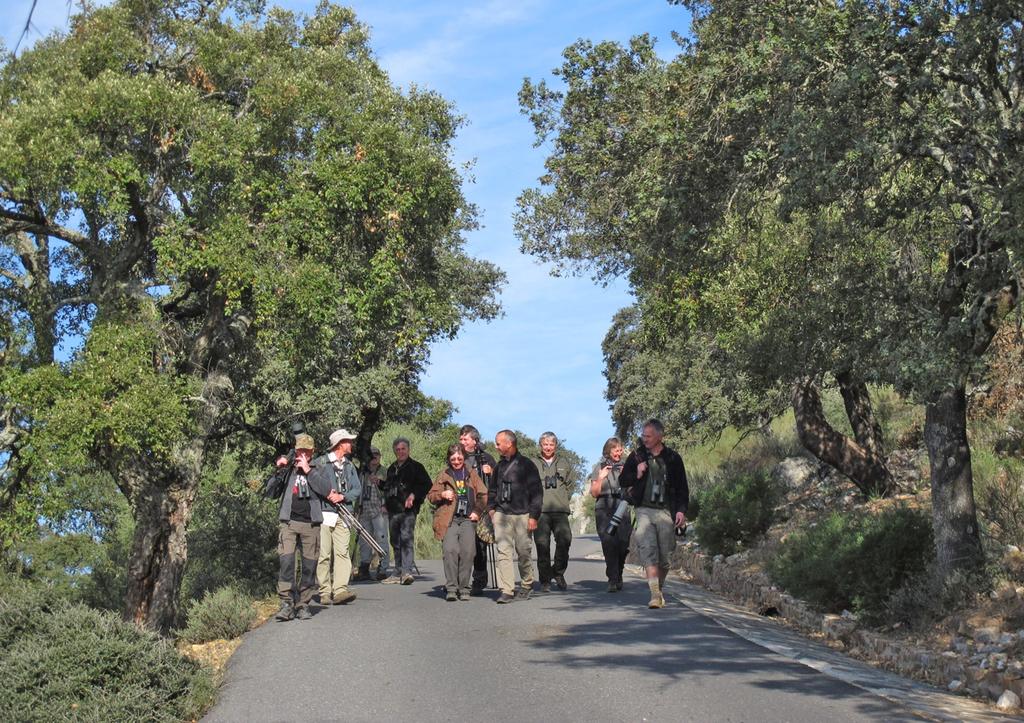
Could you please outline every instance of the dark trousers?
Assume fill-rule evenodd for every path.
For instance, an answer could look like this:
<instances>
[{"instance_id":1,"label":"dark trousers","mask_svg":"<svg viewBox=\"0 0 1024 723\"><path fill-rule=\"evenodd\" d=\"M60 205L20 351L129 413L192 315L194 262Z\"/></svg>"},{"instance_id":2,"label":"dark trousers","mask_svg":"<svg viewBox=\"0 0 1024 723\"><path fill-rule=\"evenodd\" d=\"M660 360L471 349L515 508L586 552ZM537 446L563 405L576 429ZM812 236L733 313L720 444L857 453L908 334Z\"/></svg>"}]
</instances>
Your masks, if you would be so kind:
<instances>
[{"instance_id":1,"label":"dark trousers","mask_svg":"<svg viewBox=\"0 0 1024 723\"><path fill-rule=\"evenodd\" d=\"M534 535L534 540L537 552L538 577L541 584L550 582L554 575L564 574L568 564L570 547L572 536L568 513L541 513ZM553 535L555 542L555 551L553 561L551 553L551 539Z\"/></svg>"},{"instance_id":2,"label":"dark trousers","mask_svg":"<svg viewBox=\"0 0 1024 723\"><path fill-rule=\"evenodd\" d=\"M475 555L473 563L472 588L482 590L487 586L488 579L487 570L487 543L485 543L477 537L475 543Z\"/></svg>"},{"instance_id":3,"label":"dark trousers","mask_svg":"<svg viewBox=\"0 0 1024 723\"><path fill-rule=\"evenodd\" d=\"M401 575L412 574L414 567L414 534L417 514L415 510L407 510L391 515L389 520L390 530L390 540L394 554L395 572Z\"/></svg>"},{"instance_id":4,"label":"dark trousers","mask_svg":"<svg viewBox=\"0 0 1024 723\"><path fill-rule=\"evenodd\" d=\"M277 587L279 597L282 601L301 607L308 605L312 598L316 585L316 570L319 553L320 532L319 525L291 520L280 523L278 549L280 563L279 578ZM296 557L298 553L301 560L301 569L298 590L295 590Z\"/></svg>"},{"instance_id":5,"label":"dark trousers","mask_svg":"<svg viewBox=\"0 0 1024 723\"><path fill-rule=\"evenodd\" d=\"M464 517L454 517L442 541L443 559L443 565L446 581L446 588L448 592L457 592L468 593L470 588L470 581L475 553L475 523Z\"/></svg>"},{"instance_id":6,"label":"dark trousers","mask_svg":"<svg viewBox=\"0 0 1024 723\"><path fill-rule=\"evenodd\" d=\"M609 582L621 583L624 566L628 552L630 539L632 532L632 526L629 517L623 520L614 536L609 536L606 531L613 511L600 506L600 500L595 510L597 529L601 542L606 565L606 575Z\"/></svg>"}]
</instances>

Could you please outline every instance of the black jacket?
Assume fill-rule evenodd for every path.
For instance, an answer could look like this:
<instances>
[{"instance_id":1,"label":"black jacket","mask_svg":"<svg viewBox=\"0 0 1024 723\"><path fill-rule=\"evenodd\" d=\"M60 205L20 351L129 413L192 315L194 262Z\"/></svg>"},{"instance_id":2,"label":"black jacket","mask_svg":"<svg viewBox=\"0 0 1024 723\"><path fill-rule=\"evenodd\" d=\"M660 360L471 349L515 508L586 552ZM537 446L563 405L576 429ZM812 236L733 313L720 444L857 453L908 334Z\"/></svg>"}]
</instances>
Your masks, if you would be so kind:
<instances>
[{"instance_id":1,"label":"black jacket","mask_svg":"<svg viewBox=\"0 0 1024 723\"><path fill-rule=\"evenodd\" d=\"M495 459L478 444L474 453L466 453L465 458L467 467L475 470L486 485L489 483L490 476L485 474L482 468L485 464L490 465L493 473L497 466Z\"/></svg>"},{"instance_id":2,"label":"black jacket","mask_svg":"<svg viewBox=\"0 0 1024 723\"><path fill-rule=\"evenodd\" d=\"M265 496L274 498L280 495L279 520L287 522L291 517L292 489L299 471L294 465L277 469L265 483ZM319 460L313 460L310 464L310 471L306 476L311 495L310 515L312 524L321 524L323 519L321 510L331 489L330 485L324 473L323 466Z\"/></svg>"},{"instance_id":3,"label":"black jacket","mask_svg":"<svg viewBox=\"0 0 1024 723\"><path fill-rule=\"evenodd\" d=\"M400 468L397 461L391 464L387 470L385 480L382 486L386 508L389 515L398 514L405 512L405 501L410 493L414 495L414 503L411 511L418 512L432 484L430 477L422 464L410 457Z\"/></svg>"},{"instance_id":4,"label":"black jacket","mask_svg":"<svg viewBox=\"0 0 1024 723\"><path fill-rule=\"evenodd\" d=\"M685 514L688 508L689 496L688 486L684 464L681 455L665 445L659 456L666 464L666 486L668 507L674 519L676 513L681 512ZM648 477L646 473L638 481L637 476L637 468L640 460L635 450L627 458L618 480L624 495L632 504L637 505L643 500ZM645 456L650 455L649 451L644 449Z\"/></svg>"},{"instance_id":5,"label":"black jacket","mask_svg":"<svg viewBox=\"0 0 1024 723\"><path fill-rule=\"evenodd\" d=\"M543 498L543 488L536 464L517 452L509 459L502 457L498 462L488 485L488 508L512 515L527 514L533 519L539 519L542 510ZM507 481L510 485L510 500L502 502L503 483Z\"/></svg>"}]
</instances>

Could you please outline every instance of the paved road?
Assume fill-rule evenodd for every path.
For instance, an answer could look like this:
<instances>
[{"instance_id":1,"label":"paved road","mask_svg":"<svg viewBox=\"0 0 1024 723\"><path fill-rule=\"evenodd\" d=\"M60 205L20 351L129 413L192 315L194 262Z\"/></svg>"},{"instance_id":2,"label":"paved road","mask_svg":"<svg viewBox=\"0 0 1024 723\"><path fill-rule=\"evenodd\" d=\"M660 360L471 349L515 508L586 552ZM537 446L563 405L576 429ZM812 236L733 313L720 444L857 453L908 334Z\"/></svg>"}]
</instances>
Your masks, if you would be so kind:
<instances>
[{"instance_id":1,"label":"paved road","mask_svg":"<svg viewBox=\"0 0 1024 723\"><path fill-rule=\"evenodd\" d=\"M529 601L497 606L493 595L464 602L445 602L440 588L443 578L439 561L419 563L423 574L412 586L358 585L359 600L346 607L316 608L312 621L271 622L250 633L231 661L218 704L205 719L211 723L226 721L795 721L922 720L909 709L773 652L679 602L678 595L666 609L648 611L646 583L628 578L623 593L607 594L602 561L587 559L600 551L595 537L574 540L568 591L537 594ZM765 628L779 628L767 620Z\"/></svg>"}]
</instances>

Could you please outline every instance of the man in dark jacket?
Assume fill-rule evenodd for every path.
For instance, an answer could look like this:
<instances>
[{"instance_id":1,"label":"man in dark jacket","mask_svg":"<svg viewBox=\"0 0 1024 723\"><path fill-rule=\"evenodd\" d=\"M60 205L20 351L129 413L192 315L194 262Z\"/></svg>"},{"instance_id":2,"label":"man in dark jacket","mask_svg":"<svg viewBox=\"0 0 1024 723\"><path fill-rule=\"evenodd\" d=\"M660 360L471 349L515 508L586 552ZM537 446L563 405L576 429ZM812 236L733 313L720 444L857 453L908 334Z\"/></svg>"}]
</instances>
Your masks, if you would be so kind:
<instances>
[{"instance_id":1,"label":"man in dark jacket","mask_svg":"<svg viewBox=\"0 0 1024 723\"><path fill-rule=\"evenodd\" d=\"M496 462L492 456L484 450L481 441L481 436L476 426L468 425L461 426L459 440L465 451L465 464L468 469L475 470L486 486L496 466ZM481 595L487 583L487 544L477 538L470 595L475 596Z\"/></svg>"},{"instance_id":2,"label":"man in dark jacket","mask_svg":"<svg viewBox=\"0 0 1024 723\"><path fill-rule=\"evenodd\" d=\"M382 583L410 585L413 581L414 555L414 537L416 518L432 482L423 465L410 457L410 442L404 438L398 438L392 443L396 461L389 466L384 483L385 505L389 516L390 540L394 552L395 574Z\"/></svg>"},{"instance_id":3,"label":"man in dark jacket","mask_svg":"<svg viewBox=\"0 0 1024 723\"><path fill-rule=\"evenodd\" d=\"M278 594L282 605L276 616L277 620L286 621L295 618L302 620L312 618L308 608L316 586L315 572L319 553L320 532L319 528L323 521L321 501L325 499L336 504L342 502L342 496L331 488L326 476L320 473L318 465L312 462L314 443L312 437L303 433L296 436L293 463L285 455L276 460L277 472L268 479L265 490L271 491L283 477L284 484L279 511L279 536L278 551L280 563L278 585ZM296 553L301 556L301 570L298 591L295 590Z\"/></svg>"},{"instance_id":4,"label":"man in dark jacket","mask_svg":"<svg viewBox=\"0 0 1024 723\"><path fill-rule=\"evenodd\" d=\"M495 442L501 457L491 478L488 493L488 509L494 525L497 551L497 578L501 593L497 602L502 605L517 599L527 600L532 590L533 574L531 535L536 529L542 508L543 490L536 465L518 452L516 435L510 430L503 430L496 435ZM521 587L515 595L515 579L512 558L514 552L518 557Z\"/></svg>"},{"instance_id":5,"label":"man in dark jacket","mask_svg":"<svg viewBox=\"0 0 1024 723\"><path fill-rule=\"evenodd\" d=\"M665 607L662 589L669 567L669 559L675 547L675 528L682 528L686 523L685 513L688 507L688 487L683 460L679 454L662 443L664 429L659 420L651 419L643 427L642 446L629 455L623 467L619 480L624 496L635 506L637 519L635 537L636 553L645 569L651 593L650 608Z\"/></svg>"},{"instance_id":6,"label":"man in dark jacket","mask_svg":"<svg viewBox=\"0 0 1024 723\"><path fill-rule=\"evenodd\" d=\"M548 592L552 581L560 591L568 587L564 577L568 562L572 535L569 521L571 496L575 490L577 479L577 472L570 459L560 450L557 436L552 431L542 433L539 439L539 453L533 460L538 468L543 488L543 503L537 529L533 536L537 551L537 569L542 592ZM552 536L555 542L555 552L552 560L551 545Z\"/></svg>"}]
</instances>

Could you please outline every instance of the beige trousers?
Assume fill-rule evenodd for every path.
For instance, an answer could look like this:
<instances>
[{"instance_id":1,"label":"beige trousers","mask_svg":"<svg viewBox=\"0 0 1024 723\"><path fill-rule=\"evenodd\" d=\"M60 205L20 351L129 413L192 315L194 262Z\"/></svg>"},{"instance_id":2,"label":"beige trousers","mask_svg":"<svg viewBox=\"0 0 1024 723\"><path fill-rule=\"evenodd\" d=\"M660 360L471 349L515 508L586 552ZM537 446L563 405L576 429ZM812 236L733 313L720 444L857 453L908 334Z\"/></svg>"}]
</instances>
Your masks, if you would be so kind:
<instances>
[{"instance_id":1,"label":"beige trousers","mask_svg":"<svg viewBox=\"0 0 1024 723\"><path fill-rule=\"evenodd\" d=\"M332 529L325 524L320 525L320 548L317 566L317 576L321 601L340 592L347 591L352 569L349 549L350 531L340 520ZM332 573L332 557L333 559L333 576Z\"/></svg>"},{"instance_id":2,"label":"beige trousers","mask_svg":"<svg viewBox=\"0 0 1024 723\"><path fill-rule=\"evenodd\" d=\"M513 554L517 556L522 588L533 588L532 540L527 526L529 518L527 514L511 515L496 511L493 519L497 554L496 559L496 573L498 586L502 593L513 595L515 588L515 578L513 562Z\"/></svg>"}]
</instances>

